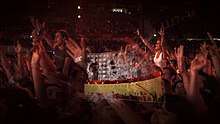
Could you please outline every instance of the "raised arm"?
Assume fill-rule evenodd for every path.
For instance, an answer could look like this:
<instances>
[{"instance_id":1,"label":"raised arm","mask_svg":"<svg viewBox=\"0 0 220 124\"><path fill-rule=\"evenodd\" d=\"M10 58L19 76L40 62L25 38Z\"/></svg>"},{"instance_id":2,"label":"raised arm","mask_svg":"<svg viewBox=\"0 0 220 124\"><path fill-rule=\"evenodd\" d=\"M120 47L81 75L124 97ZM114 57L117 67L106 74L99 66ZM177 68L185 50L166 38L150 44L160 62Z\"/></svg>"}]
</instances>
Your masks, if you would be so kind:
<instances>
[{"instance_id":1,"label":"raised arm","mask_svg":"<svg viewBox=\"0 0 220 124\"><path fill-rule=\"evenodd\" d=\"M77 63L81 61L82 61L82 60L84 56L85 49L79 46L73 39L69 38L66 42L67 53L71 56L69 57L73 57L71 58Z\"/></svg>"},{"instance_id":2,"label":"raised arm","mask_svg":"<svg viewBox=\"0 0 220 124\"><path fill-rule=\"evenodd\" d=\"M7 67L7 65L5 61L5 59L2 55L0 59L1 59L1 64L5 72L8 79L9 80L13 77L11 73Z\"/></svg>"},{"instance_id":3,"label":"raised arm","mask_svg":"<svg viewBox=\"0 0 220 124\"><path fill-rule=\"evenodd\" d=\"M54 41L51 36L47 31L44 31L42 35L42 37L51 48L53 48Z\"/></svg>"},{"instance_id":4,"label":"raised arm","mask_svg":"<svg viewBox=\"0 0 220 124\"><path fill-rule=\"evenodd\" d=\"M27 74L28 76L27 71L24 70L28 68L26 66L25 64L24 55L22 52L22 47L20 43L19 42L18 40L17 43L17 44L15 48L15 51L17 55L17 59L16 74L17 79L18 78L22 78L22 76L27 76Z\"/></svg>"},{"instance_id":5,"label":"raised arm","mask_svg":"<svg viewBox=\"0 0 220 124\"><path fill-rule=\"evenodd\" d=\"M70 57L66 57L64 63L63 69L62 72L63 70L63 75L66 77L68 77L68 74L70 66L71 61L72 61Z\"/></svg>"},{"instance_id":6,"label":"raised arm","mask_svg":"<svg viewBox=\"0 0 220 124\"><path fill-rule=\"evenodd\" d=\"M43 87L42 82L43 84L41 77L40 67L39 60L40 62L40 57L38 49L35 49L33 52L31 62L32 78L33 78L34 86L35 95L37 98L41 98L42 96L42 92L41 94L42 90L42 85Z\"/></svg>"},{"instance_id":7,"label":"raised arm","mask_svg":"<svg viewBox=\"0 0 220 124\"><path fill-rule=\"evenodd\" d=\"M177 64L179 72L180 74L181 72L181 74L185 72L184 63L184 54L183 56L184 50L184 46L183 45L179 45L181 46L177 48L175 52L176 60L177 60Z\"/></svg>"},{"instance_id":8,"label":"raised arm","mask_svg":"<svg viewBox=\"0 0 220 124\"><path fill-rule=\"evenodd\" d=\"M215 70L216 76L217 79L220 80L220 57L218 49L220 49L216 46L218 45L214 42L212 37L210 33L207 33L209 37L210 41L211 39L212 44L210 48L209 53L210 53L213 64Z\"/></svg>"},{"instance_id":9,"label":"raised arm","mask_svg":"<svg viewBox=\"0 0 220 124\"><path fill-rule=\"evenodd\" d=\"M170 56L168 51L166 47L165 38L164 39L165 35L165 32L163 24L160 29L160 32L159 33L161 37L160 41L161 39L161 47L164 58L169 59L170 59Z\"/></svg>"},{"instance_id":10,"label":"raised arm","mask_svg":"<svg viewBox=\"0 0 220 124\"><path fill-rule=\"evenodd\" d=\"M216 49L212 48L210 49L210 53L212 61L214 67L215 73L217 79L220 80L220 58L219 53Z\"/></svg>"},{"instance_id":11,"label":"raised arm","mask_svg":"<svg viewBox=\"0 0 220 124\"><path fill-rule=\"evenodd\" d=\"M44 46L42 41L40 41L39 44L38 49L39 47L39 55L41 56L40 61L40 65L43 71L43 73L47 75L48 73L56 71L55 70L55 66L51 59L47 53Z\"/></svg>"},{"instance_id":12,"label":"raised arm","mask_svg":"<svg viewBox=\"0 0 220 124\"><path fill-rule=\"evenodd\" d=\"M207 62L207 55L196 55L196 56L191 63L190 73L190 77L188 90L186 90L187 92L187 97L190 102L195 105L196 108L198 112L205 112L207 110L207 106L206 106L203 98L200 92L200 89L202 84L202 80L199 76L199 74L198 72L204 68L206 66Z\"/></svg>"},{"instance_id":13,"label":"raised arm","mask_svg":"<svg viewBox=\"0 0 220 124\"><path fill-rule=\"evenodd\" d=\"M154 47L150 44L148 40L144 39L142 35L140 33L138 29L137 32L137 33L141 40L149 50L153 53L155 53Z\"/></svg>"},{"instance_id":14,"label":"raised arm","mask_svg":"<svg viewBox=\"0 0 220 124\"><path fill-rule=\"evenodd\" d=\"M53 40L51 36L47 30L46 29L46 23L44 22L40 23L38 19L31 19L32 27L33 25L34 29L32 32L33 41L35 42L39 40L39 39L44 40L46 41L48 45L52 48L53 46Z\"/></svg>"}]
</instances>

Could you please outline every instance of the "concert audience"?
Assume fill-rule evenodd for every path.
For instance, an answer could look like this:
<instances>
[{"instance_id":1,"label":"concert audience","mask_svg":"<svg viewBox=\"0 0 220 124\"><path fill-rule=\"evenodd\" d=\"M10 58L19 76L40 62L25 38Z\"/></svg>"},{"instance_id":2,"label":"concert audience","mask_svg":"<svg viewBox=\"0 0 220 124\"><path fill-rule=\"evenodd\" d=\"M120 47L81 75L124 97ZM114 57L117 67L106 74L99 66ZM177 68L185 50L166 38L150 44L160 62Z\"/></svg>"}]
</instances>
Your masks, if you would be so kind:
<instances>
[{"instance_id":1,"label":"concert audience","mask_svg":"<svg viewBox=\"0 0 220 124\"><path fill-rule=\"evenodd\" d=\"M31 20L34 28L32 33L33 39L33 46L29 51L30 53L25 52L21 43L17 40L14 51L16 56L6 54L1 48L0 57L1 61L0 66L0 118L5 123L17 122L32 123L36 123L41 120L50 121L55 123L64 122L95 123L90 121L92 117L97 116L92 113L94 109L99 109L99 102L103 104L108 104L103 102L106 98L103 94L92 94L92 100L87 98L84 94L84 84L87 80L86 65L86 44L85 37L81 36L80 41L75 40L64 30L58 30L53 38L47 30L45 23L41 23L37 20ZM141 70L135 72L136 78L140 78L144 75L151 76L160 74L163 81L164 91L163 96L160 101L155 100L155 96L142 93L137 96L125 96L117 94L110 94L107 98L111 99L124 99L127 104L135 111L141 111L141 115L148 115L141 118L148 118L147 122L154 123L187 123L211 123L219 120L218 117L220 98L220 51L218 46L213 40L212 36L208 33L211 42L205 42L198 47L196 53L186 54L186 45L178 45L170 51L165 46L166 41L164 28L162 27L160 32L160 36L157 41L154 47L138 33L142 41L147 46L148 50L144 51L141 47L130 38L126 37L124 40L129 44L123 46L123 44L118 48L119 52L116 57L120 65L125 66L130 65L131 69ZM135 100L140 102L147 101L154 101L156 106L150 109L129 101ZM100 52L106 51L105 50L96 50ZM115 49L115 43L111 48ZM97 49L90 48L94 51ZM155 101L159 102L158 106ZM28 119L34 119L31 121Z\"/></svg>"}]
</instances>

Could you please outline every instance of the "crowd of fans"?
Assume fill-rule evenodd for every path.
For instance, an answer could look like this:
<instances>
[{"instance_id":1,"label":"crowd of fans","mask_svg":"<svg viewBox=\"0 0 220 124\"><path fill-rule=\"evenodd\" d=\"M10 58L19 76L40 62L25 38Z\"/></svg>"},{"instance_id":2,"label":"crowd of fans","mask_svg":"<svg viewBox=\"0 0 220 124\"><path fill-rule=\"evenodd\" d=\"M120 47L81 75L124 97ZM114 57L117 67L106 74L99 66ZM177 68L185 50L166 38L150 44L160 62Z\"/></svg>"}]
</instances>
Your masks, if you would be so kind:
<instances>
[{"instance_id":1,"label":"crowd of fans","mask_svg":"<svg viewBox=\"0 0 220 124\"><path fill-rule=\"evenodd\" d=\"M32 35L32 47L27 51L23 48L20 42L16 42L15 49L16 56L9 55L2 48L0 54L1 61L0 66L0 120L5 123L16 122L38 123L40 121L52 122L56 123L63 122L96 123L94 121L90 122L91 118L95 116L92 112L93 108L100 109L98 103L90 104L92 102L84 94L84 84L87 80L86 65L86 50L85 36L81 36L79 41L73 40L65 30L58 30L53 38L47 30L45 23L41 23L37 20L31 20L34 28ZM157 106L153 106L154 109L140 108L135 110L141 110L146 109L147 113L147 117L143 116L144 120L148 117L148 122L153 124L165 122L180 123L190 123L194 122L201 123L211 123L218 120L218 116L220 99L220 50L218 46L213 40L212 36L208 33L210 40L199 45L196 52L186 54L186 45L182 44L170 49L166 47L165 33L162 26L160 32L160 36L154 46L141 36L140 32L136 32L140 38L149 50L145 51L136 43L130 38L125 38L129 44L125 47L121 49L117 57L121 57L121 61L124 65L133 64L137 68L141 68L147 72L143 63L151 64L152 68L148 68L156 71L162 76L164 94L161 100L162 104ZM128 61L128 56L133 56L131 62ZM111 98L118 98L117 95ZM137 99L146 99L141 97ZM130 96L135 99L138 98ZM164 121L157 121L161 119ZM122 95L120 98L124 98ZM132 103L130 106L134 106Z\"/></svg>"}]
</instances>

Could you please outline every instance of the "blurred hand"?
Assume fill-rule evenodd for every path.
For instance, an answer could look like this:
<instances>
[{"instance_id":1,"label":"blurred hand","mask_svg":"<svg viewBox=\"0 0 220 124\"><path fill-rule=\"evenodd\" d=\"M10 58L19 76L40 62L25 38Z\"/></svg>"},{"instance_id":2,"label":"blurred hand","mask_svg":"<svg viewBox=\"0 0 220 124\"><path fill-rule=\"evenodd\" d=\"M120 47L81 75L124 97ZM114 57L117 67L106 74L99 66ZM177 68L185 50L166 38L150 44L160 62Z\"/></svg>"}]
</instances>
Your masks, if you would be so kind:
<instances>
[{"instance_id":1,"label":"blurred hand","mask_svg":"<svg viewBox=\"0 0 220 124\"><path fill-rule=\"evenodd\" d=\"M31 21L33 28L34 26L34 30L38 33L40 33L40 31L45 29L45 24L47 23L44 22L40 23L38 19L31 18Z\"/></svg>"},{"instance_id":2,"label":"blurred hand","mask_svg":"<svg viewBox=\"0 0 220 124\"><path fill-rule=\"evenodd\" d=\"M19 41L17 41L17 45L14 47L16 48L14 48L16 53L21 53L22 49L22 47Z\"/></svg>"},{"instance_id":3,"label":"blurred hand","mask_svg":"<svg viewBox=\"0 0 220 124\"><path fill-rule=\"evenodd\" d=\"M140 33L138 28L136 32L139 37L140 35Z\"/></svg>"},{"instance_id":4,"label":"blurred hand","mask_svg":"<svg viewBox=\"0 0 220 124\"><path fill-rule=\"evenodd\" d=\"M75 58L79 57L83 55L83 50L82 49L74 40L70 39L66 41L66 46L68 50L70 53L71 54L73 54L71 56Z\"/></svg>"},{"instance_id":5,"label":"blurred hand","mask_svg":"<svg viewBox=\"0 0 220 124\"><path fill-rule=\"evenodd\" d=\"M161 37L165 35L165 31L164 26L162 23L159 33L161 36Z\"/></svg>"},{"instance_id":6,"label":"blurred hand","mask_svg":"<svg viewBox=\"0 0 220 124\"><path fill-rule=\"evenodd\" d=\"M210 45L208 49L208 51L211 56L212 57L216 57L220 58L220 53L219 48L215 48L217 47L213 45Z\"/></svg>"},{"instance_id":7,"label":"blurred hand","mask_svg":"<svg viewBox=\"0 0 220 124\"><path fill-rule=\"evenodd\" d=\"M42 41L39 41L38 47L39 49L39 54L45 54L46 52L46 50L44 46Z\"/></svg>"},{"instance_id":8,"label":"blurred hand","mask_svg":"<svg viewBox=\"0 0 220 124\"><path fill-rule=\"evenodd\" d=\"M38 19L31 18L31 22L34 29L33 30L31 34L32 36L33 41L36 42L40 37L40 35L44 35L45 33L45 22L40 23Z\"/></svg>"},{"instance_id":9,"label":"blurred hand","mask_svg":"<svg viewBox=\"0 0 220 124\"><path fill-rule=\"evenodd\" d=\"M39 51L37 48L34 52L33 50L31 61L31 65L33 66L39 63L40 58Z\"/></svg>"},{"instance_id":10,"label":"blurred hand","mask_svg":"<svg viewBox=\"0 0 220 124\"><path fill-rule=\"evenodd\" d=\"M204 54L197 54L195 58L192 60L191 65L191 69L190 67L191 71L195 71L193 72L197 71L196 72L203 69L207 64L207 54L203 55Z\"/></svg>"},{"instance_id":11,"label":"blurred hand","mask_svg":"<svg viewBox=\"0 0 220 124\"><path fill-rule=\"evenodd\" d=\"M176 49L175 53L175 57L176 55L177 60L183 58L184 48L184 47L185 46L181 45Z\"/></svg>"},{"instance_id":12,"label":"blurred hand","mask_svg":"<svg viewBox=\"0 0 220 124\"><path fill-rule=\"evenodd\" d=\"M182 72L184 71L184 66L183 68L184 59L183 61L184 57L184 47L185 46L181 45L176 49L175 54L176 58L179 71Z\"/></svg>"},{"instance_id":13,"label":"blurred hand","mask_svg":"<svg viewBox=\"0 0 220 124\"><path fill-rule=\"evenodd\" d=\"M4 57L2 56L0 56L0 61L1 63L0 64L4 67L6 67L6 63Z\"/></svg>"},{"instance_id":14,"label":"blurred hand","mask_svg":"<svg viewBox=\"0 0 220 124\"><path fill-rule=\"evenodd\" d=\"M203 43L200 47L201 53L205 55L206 54L208 53L208 48L207 50L208 47L206 43Z\"/></svg>"}]
</instances>

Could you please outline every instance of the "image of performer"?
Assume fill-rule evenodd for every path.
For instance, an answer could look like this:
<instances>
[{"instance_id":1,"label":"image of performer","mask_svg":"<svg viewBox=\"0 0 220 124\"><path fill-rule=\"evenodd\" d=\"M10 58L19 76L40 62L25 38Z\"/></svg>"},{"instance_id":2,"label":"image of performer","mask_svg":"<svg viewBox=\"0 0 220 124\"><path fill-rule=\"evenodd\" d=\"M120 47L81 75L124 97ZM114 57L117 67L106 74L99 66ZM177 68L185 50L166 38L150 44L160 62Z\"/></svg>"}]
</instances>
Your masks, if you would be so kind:
<instances>
[{"instance_id":1,"label":"image of performer","mask_svg":"<svg viewBox=\"0 0 220 124\"><path fill-rule=\"evenodd\" d=\"M92 64L91 62L90 69L92 73L92 80L98 80L98 73L99 65L97 61L98 61L96 57L95 60Z\"/></svg>"}]
</instances>

